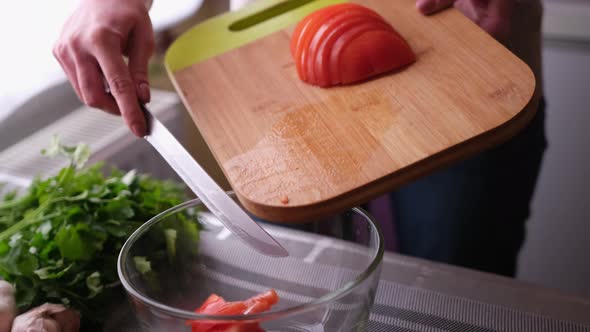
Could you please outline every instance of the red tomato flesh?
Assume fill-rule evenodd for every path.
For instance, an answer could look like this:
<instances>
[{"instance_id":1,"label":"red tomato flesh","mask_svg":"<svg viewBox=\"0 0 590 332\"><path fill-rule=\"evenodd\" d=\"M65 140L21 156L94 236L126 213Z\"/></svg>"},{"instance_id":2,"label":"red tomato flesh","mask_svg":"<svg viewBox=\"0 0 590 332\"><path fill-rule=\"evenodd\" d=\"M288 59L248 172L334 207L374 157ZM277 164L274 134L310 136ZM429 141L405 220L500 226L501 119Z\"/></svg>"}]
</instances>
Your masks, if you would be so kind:
<instances>
[{"instance_id":1,"label":"red tomato flesh","mask_svg":"<svg viewBox=\"0 0 590 332\"><path fill-rule=\"evenodd\" d=\"M248 308L244 312L244 314L254 314L263 312L269 310L273 305L277 303L279 299L278 294L272 289L264 293L253 297L249 299L244 302Z\"/></svg>"},{"instance_id":2,"label":"red tomato flesh","mask_svg":"<svg viewBox=\"0 0 590 332\"><path fill-rule=\"evenodd\" d=\"M301 53L301 69L304 76L311 81L315 81L315 71L313 65L318 52L319 44L324 41L327 35L335 28L343 23L347 23L351 20L357 18L371 19L371 18L385 22L379 15L370 9L353 4L345 4L347 6L329 7L325 10L330 10L325 16L321 16L322 21L320 26L316 25L307 31L308 36L304 41L309 41L308 45L309 53L304 50ZM318 29L313 30L314 27Z\"/></svg>"},{"instance_id":3,"label":"red tomato flesh","mask_svg":"<svg viewBox=\"0 0 590 332\"><path fill-rule=\"evenodd\" d=\"M393 70L407 65L415 60L415 55L406 48L395 46L400 45L405 42L394 34L384 31L375 30L364 33L363 35L352 40L342 51L339 58L340 64L339 69L340 79L340 83L347 84L367 79L373 76Z\"/></svg>"},{"instance_id":4,"label":"red tomato flesh","mask_svg":"<svg viewBox=\"0 0 590 332\"><path fill-rule=\"evenodd\" d=\"M290 46L300 79L310 84L326 87L342 84L348 84L365 80L374 76L394 70L408 65L415 61L415 55L403 37L382 17L371 9L352 3L347 3L323 8L311 14L305 18L295 27Z\"/></svg>"},{"instance_id":5,"label":"red tomato flesh","mask_svg":"<svg viewBox=\"0 0 590 332\"><path fill-rule=\"evenodd\" d=\"M324 22L342 10L356 5L346 3L345 4L341 4L330 6L315 12L310 15L310 19L302 27L298 37L297 36L298 41L295 46L295 59L298 70L300 76L305 77L307 73L305 67L306 59L310 50L309 45L313 37Z\"/></svg>"},{"instance_id":6,"label":"red tomato flesh","mask_svg":"<svg viewBox=\"0 0 590 332\"><path fill-rule=\"evenodd\" d=\"M340 55L343 48L355 37L363 34L369 31L378 30L392 32L393 30L389 25L381 21L366 19L360 22L356 21L349 24L343 24L341 28L337 29L332 37L327 39L325 44L320 53L316 59L316 68L321 73L320 78L315 85L324 86L336 85L343 82L340 78L341 62ZM368 50L370 53L374 50ZM348 63L343 64L348 66Z\"/></svg>"},{"instance_id":7,"label":"red tomato flesh","mask_svg":"<svg viewBox=\"0 0 590 332\"><path fill-rule=\"evenodd\" d=\"M350 29L340 36L333 46L330 56L329 66L332 79L331 85L346 84L367 79L368 78L400 67L414 61L414 55L405 42L396 33L384 28L379 23L364 23Z\"/></svg>"},{"instance_id":8,"label":"red tomato flesh","mask_svg":"<svg viewBox=\"0 0 590 332\"><path fill-rule=\"evenodd\" d=\"M227 302L220 296L213 294L206 299L200 307L195 310L196 313L211 315L243 315L261 313L268 310L279 301L278 294L272 289L264 293L252 297L244 301L237 301ZM207 321L196 321L190 320L185 323L191 326L191 331L208 332L264 332L257 322L249 323L239 323L223 322L223 323Z\"/></svg>"},{"instance_id":9,"label":"red tomato flesh","mask_svg":"<svg viewBox=\"0 0 590 332\"><path fill-rule=\"evenodd\" d=\"M291 50L296 61L295 61L299 76L303 75L300 61L296 59L301 59L303 50L307 49L307 44L309 44L309 40L317 28L331 12L335 11L342 6L349 5L347 4L343 4L339 5L331 6L321 10L317 11L309 15L300 22L296 27L291 40Z\"/></svg>"},{"instance_id":10,"label":"red tomato flesh","mask_svg":"<svg viewBox=\"0 0 590 332\"><path fill-rule=\"evenodd\" d=\"M344 32L357 24L365 22L374 21L381 22L384 26L388 26L384 20L375 13L356 8L340 12L331 19L325 22L315 34L309 46L310 52L310 56L306 59L307 61L305 68L307 72L307 79L311 81L317 81L323 79L325 76L318 65L318 57L322 58L322 54L326 49L330 49L334 42L342 32Z\"/></svg>"}]
</instances>

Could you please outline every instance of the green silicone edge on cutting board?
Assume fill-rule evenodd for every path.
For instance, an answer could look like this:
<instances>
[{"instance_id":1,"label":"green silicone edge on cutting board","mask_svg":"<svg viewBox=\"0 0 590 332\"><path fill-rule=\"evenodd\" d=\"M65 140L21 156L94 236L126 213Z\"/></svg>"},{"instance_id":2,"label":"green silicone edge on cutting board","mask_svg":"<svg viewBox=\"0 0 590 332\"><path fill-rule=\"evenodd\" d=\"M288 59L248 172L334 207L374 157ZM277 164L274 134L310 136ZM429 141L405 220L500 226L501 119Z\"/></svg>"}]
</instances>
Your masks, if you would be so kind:
<instances>
[{"instance_id":1,"label":"green silicone edge on cutting board","mask_svg":"<svg viewBox=\"0 0 590 332\"><path fill-rule=\"evenodd\" d=\"M310 13L326 6L344 2L348 0L259 0L238 11L225 13L205 21L195 26L183 34L173 42L166 52L164 62L167 70L171 74L197 63L224 53L230 50L237 48L294 24ZM305 3L289 11L238 31L231 31L229 27L236 22L276 5L288 3Z\"/></svg>"}]
</instances>

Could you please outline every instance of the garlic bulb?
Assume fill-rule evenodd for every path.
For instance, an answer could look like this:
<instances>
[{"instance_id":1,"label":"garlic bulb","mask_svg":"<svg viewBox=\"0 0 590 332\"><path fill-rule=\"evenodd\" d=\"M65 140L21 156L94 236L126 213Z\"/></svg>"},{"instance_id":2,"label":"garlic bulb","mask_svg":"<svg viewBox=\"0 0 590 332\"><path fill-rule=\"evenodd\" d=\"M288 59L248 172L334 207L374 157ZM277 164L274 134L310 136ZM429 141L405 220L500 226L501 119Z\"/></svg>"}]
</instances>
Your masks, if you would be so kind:
<instances>
[{"instance_id":1,"label":"garlic bulb","mask_svg":"<svg viewBox=\"0 0 590 332\"><path fill-rule=\"evenodd\" d=\"M3 280L0 280L0 332L10 332L12 323L16 314L16 307L15 302L14 289L11 284Z\"/></svg>"},{"instance_id":2,"label":"garlic bulb","mask_svg":"<svg viewBox=\"0 0 590 332\"><path fill-rule=\"evenodd\" d=\"M47 303L33 309L15 318L13 323L11 332L78 332L80 328L80 317L78 313L61 305Z\"/></svg>"}]
</instances>

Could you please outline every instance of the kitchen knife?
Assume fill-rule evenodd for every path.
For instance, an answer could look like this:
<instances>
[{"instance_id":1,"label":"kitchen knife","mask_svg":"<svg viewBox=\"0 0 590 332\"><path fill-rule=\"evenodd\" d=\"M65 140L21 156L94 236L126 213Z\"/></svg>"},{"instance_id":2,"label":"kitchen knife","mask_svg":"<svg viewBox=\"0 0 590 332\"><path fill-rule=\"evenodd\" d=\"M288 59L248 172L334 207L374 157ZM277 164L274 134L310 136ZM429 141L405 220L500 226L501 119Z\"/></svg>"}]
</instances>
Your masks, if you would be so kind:
<instances>
[{"instance_id":1,"label":"kitchen knife","mask_svg":"<svg viewBox=\"0 0 590 332\"><path fill-rule=\"evenodd\" d=\"M248 245L264 255L281 257L288 256L288 252L272 237L261 227L232 199L221 188L191 156L161 122L156 119L147 109L144 105L140 105L146 117L148 129L148 134L144 137L160 154L204 204L231 232Z\"/></svg>"}]
</instances>

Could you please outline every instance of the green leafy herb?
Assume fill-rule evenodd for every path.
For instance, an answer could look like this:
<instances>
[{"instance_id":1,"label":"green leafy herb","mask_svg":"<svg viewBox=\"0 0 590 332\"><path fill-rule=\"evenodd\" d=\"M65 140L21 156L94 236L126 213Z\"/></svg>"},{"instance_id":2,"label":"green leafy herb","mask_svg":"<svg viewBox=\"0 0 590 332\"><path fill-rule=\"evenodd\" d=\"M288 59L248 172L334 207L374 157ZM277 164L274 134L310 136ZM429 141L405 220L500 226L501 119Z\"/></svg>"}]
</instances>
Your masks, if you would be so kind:
<instances>
[{"instance_id":1,"label":"green leafy herb","mask_svg":"<svg viewBox=\"0 0 590 332\"><path fill-rule=\"evenodd\" d=\"M170 229L170 228L164 230L165 238L169 261L173 261L175 259L176 253L176 249L177 231L174 229Z\"/></svg>"},{"instance_id":2,"label":"green leafy herb","mask_svg":"<svg viewBox=\"0 0 590 332\"><path fill-rule=\"evenodd\" d=\"M0 277L12 283L16 289L17 304L22 311L46 302L62 303L82 312L84 331L100 328L109 309L124 296L116 271L116 262L119 251L127 237L144 222L161 212L186 200L184 187L176 183L158 180L132 171L125 173L115 169L105 176L100 164L89 167L84 167L90 155L89 147L83 144L73 147L63 146L56 137L43 153L48 156L65 155L70 161L69 166L64 168L55 176L44 179L35 179L25 194L18 196L14 193L8 193L0 203ZM199 225L194 219L179 213L177 219L163 227L157 227L148 235L155 240L153 245L162 250L164 257L174 259L177 245L194 245L199 237ZM139 270L154 278L149 261L145 258L135 257L135 263Z\"/></svg>"}]
</instances>

